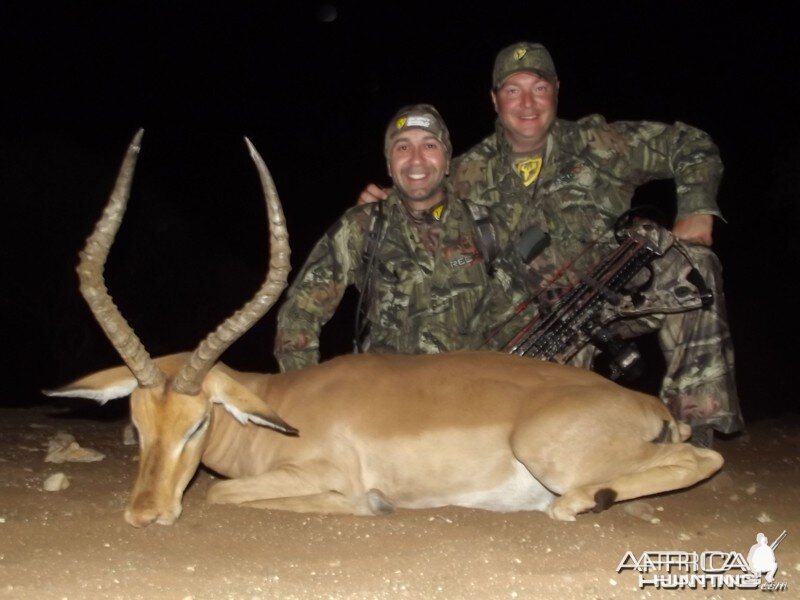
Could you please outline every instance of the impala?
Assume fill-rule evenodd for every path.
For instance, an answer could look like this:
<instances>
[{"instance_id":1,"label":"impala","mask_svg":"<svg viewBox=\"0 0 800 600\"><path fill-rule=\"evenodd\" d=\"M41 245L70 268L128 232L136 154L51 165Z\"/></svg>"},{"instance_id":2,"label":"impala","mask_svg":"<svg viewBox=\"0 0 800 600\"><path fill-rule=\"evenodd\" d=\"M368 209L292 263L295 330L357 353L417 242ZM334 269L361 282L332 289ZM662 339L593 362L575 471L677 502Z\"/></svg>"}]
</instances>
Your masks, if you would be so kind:
<instances>
[{"instance_id":1,"label":"impala","mask_svg":"<svg viewBox=\"0 0 800 600\"><path fill-rule=\"evenodd\" d=\"M210 502L295 511L365 515L386 514L397 508L420 508L456 505L498 511L541 510L558 520L574 520L578 512L603 510L614 502L686 487L713 475L723 464L720 453L685 444L691 432L688 425L677 422L660 400L622 387L590 371L502 353L462 352L423 356L361 354L343 356L303 370L281 374L243 373L217 362L221 354L271 308L286 285L289 269L288 235L278 196L265 164L250 142L246 140L266 197L271 244L267 278L251 300L204 339L193 352L152 359L113 302L104 284L104 265L124 213L142 134L140 130L130 145L106 209L85 246L78 269L82 293L125 365L92 374L47 394L89 398L101 402L130 396L131 415L140 439L139 469L125 517L131 525L171 524L181 515L183 491L201 463L229 479L215 483L207 494Z\"/></svg>"}]
</instances>

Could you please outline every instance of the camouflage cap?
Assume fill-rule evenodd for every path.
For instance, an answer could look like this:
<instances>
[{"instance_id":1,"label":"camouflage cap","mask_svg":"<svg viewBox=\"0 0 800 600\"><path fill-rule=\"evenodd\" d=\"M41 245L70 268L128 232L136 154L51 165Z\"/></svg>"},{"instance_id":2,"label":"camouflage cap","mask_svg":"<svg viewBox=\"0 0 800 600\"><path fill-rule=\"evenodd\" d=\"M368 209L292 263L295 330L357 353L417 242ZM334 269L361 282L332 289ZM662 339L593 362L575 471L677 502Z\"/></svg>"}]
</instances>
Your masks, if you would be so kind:
<instances>
[{"instance_id":1,"label":"camouflage cap","mask_svg":"<svg viewBox=\"0 0 800 600\"><path fill-rule=\"evenodd\" d=\"M498 89L509 76L515 73L523 71L530 71L553 83L557 81L556 70L551 56L545 47L540 43L520 42L503 49L498 53L494 64L492 80L494 90Z\"/></svg>"},{"instance_id":2,"label":"camouflage cap","mask_svg":"<svg viewBox=\"0 0 800 600\"><path fill-rule=\"evenodd\" d=\"M413 128L419 128L431 132L444 146L447 159L452 157L452 146L448 129L443 119L439 113L431 104L416 104L402 107L390 121L385 134L384 145L385 157L389 159L389 152L392 141L402 131Z\"/></svg>"}]
</instances>

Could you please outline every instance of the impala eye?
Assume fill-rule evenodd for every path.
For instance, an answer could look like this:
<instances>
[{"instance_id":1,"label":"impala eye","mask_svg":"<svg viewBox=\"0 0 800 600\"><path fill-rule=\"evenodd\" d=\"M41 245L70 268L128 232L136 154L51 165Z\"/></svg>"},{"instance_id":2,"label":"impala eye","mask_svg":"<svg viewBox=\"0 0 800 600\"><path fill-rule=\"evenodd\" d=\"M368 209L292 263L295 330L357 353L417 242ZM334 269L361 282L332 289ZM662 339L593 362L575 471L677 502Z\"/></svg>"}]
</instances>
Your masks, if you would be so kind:
<instances>
[{"instance_id":1,"label":"impala eye","mask_svg":"<svg viewBox=\"0 0 800 600\"><path fill-rule=\"evenodd\" d=\"M206 414L197 424L190 432L187 436L187 440L190 440L203 430L204 430L207 425L209 421L209 414Z\"/></svg>"}]
</instances>

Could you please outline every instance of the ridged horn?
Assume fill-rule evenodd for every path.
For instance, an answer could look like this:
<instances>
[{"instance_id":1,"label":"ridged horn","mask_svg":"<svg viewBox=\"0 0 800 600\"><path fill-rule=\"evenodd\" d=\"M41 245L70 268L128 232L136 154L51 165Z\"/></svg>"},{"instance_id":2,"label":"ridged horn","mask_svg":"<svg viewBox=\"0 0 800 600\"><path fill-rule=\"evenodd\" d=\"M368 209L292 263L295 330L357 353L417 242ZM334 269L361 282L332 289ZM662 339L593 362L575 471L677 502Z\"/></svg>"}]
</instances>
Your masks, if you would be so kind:
<instances>
[{"instance_id":1,"label":"ridged horn","mask_svg":"<svg viewBox=\"0 0 800 600\"><path fill-rule=\"evenodd\" d=\"M263 160L249 139L245 138L252 159L258 171L266 201L270 235L270 265L264 282L261 287L249 301L203 340L184 365L171 384L174 390L187 395L195 395L199 392L204 377L224 351L257 322L275 303L287 284L290 265L289 259L290 251L285 219L275 185Z\"/></svg>"},{"instance_id":2,"label":"ridged horn","mask_svg":"<svg viewBox=\"0 0 800 600\"><path fill-rule=\"evenodd\" d=\"M121 314L107 290L104 278L104 268L110 249L121 223L130 193L131 184L144 130L140 128L135 135L129 146L110 197L102 215L80 254L80 262L77 268L80 284L80 290L95 317L114 347L133 374L141 387L153 387L164 383L165 376L156 365L131 327Z\"/></svg>"}]
</instances>

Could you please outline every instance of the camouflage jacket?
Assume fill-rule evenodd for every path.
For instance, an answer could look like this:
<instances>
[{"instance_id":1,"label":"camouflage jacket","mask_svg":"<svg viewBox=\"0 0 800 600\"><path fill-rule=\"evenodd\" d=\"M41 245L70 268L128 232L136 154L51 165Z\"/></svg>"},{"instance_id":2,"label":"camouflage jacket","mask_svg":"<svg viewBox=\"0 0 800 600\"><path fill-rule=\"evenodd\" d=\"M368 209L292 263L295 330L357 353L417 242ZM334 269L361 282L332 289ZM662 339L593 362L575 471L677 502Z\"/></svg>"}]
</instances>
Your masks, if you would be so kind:
<instances>
[{"instance_id":1,"label":"camouflage jacket","mask_svg":"<svg viewBox=\"0 0 800 600\"><path fill-rule=\"evenodd\" d=\"M552 244L531 263L534 281L529 282L535 292L563 265L570 264L577 273L590 266L613 240L611 230L617 217L629 208L636 187L652 180L673 178L676 186L678 219L693 214L721 215L715 200L723 169L717 148L706 133L680 122L671 125L654 122L625 122L607 123L602 116L592 115L575 122L557 119L549 133L542 169L537 182L527 189L511 166L509 146L498 120L496 131L454 162L452 182L458 195L479 204L491 206L496 219L518 234L533 224L550 233ZM599 246L587 244L593 240L600 240Z\"/></svg>"},{"instance_id":2,"label":"camouflage jacket","mask_svg":"<svg viewBox=\"0 0 800 600\"><path fill-rule=\"evenodd\" d=\"M435 353L452 350L478 348L483 338L484 325L490 320L487 307L502 300L497 288L489 276L477 244L474 221L463 203L454 199L450 191L434 251L428 251L417 227L412 222L396 193L392 192L383 205L383 225L365 301L369 332L366 346L369 351L393 353ZM348 285L354 285L361 291L366 276L365 241L372 214L378 205L364 205L351 208L334 224L316 245L291 287L278 315L275 355L283 372L319 362L319 337L322 326L333 316Z\"/></svg>"}]
</instances>

